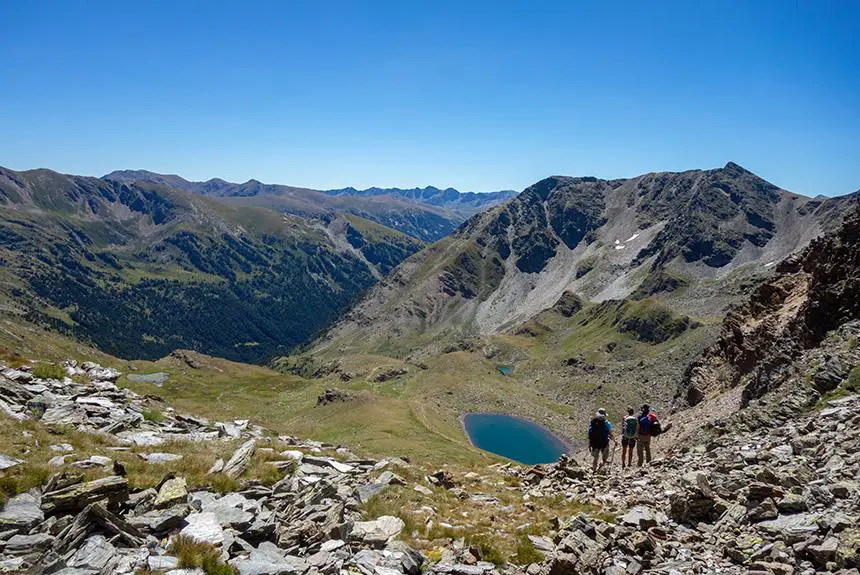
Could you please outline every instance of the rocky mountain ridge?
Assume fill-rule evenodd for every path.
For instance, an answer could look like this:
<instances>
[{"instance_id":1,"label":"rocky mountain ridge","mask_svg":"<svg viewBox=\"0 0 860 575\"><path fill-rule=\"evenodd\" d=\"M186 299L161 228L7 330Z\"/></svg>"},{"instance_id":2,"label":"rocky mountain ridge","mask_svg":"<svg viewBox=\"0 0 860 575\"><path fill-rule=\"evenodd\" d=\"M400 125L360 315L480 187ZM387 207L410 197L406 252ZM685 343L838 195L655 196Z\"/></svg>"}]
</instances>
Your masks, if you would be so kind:
<instances>
[{"instance_id":1,"label":"rocky mountain ridge","mask_svg":"<svg viewBox=\"0 0 860 575\"><path fill-rule=\"evenodd\" d=\"M431 204L442 207L460 206L461 205L477 207L491 207L515 197L518 193L512 190L508 190L478 193L474 192L461 192L453 188L440 189L433 186L407 189L399 188L383 188L373 187L361 190L351 187L340 189L323 190L327 194L337 196L398 196Z\"/></svg>"},{"instance_id":2,"label":"rocky mountain ridge","mask_svg":"<svg viewBox=\"0 0 860 575\"><path fill-rule=\"evenodd\" d=\"M347 340L371 324L377 333L422 334L454 325L463 330L482 334L501 333L552 307L566 291L591 301L658 296L680 313L701 317L720 317L724 306L734 300L731 286L747 277L769 273L775 264L839 222L842 215L859 198L858 194L835 198L809 198L782 190L731 162L721 169L649 174L625 180L602 180L595 178L550 177L526 189L516 199L470 219L451 236L407 260L393 275L374 289L329 336L329 340ZM373 339L375 334L363 334L361 340Z\"/></svg>"}]
</instances>

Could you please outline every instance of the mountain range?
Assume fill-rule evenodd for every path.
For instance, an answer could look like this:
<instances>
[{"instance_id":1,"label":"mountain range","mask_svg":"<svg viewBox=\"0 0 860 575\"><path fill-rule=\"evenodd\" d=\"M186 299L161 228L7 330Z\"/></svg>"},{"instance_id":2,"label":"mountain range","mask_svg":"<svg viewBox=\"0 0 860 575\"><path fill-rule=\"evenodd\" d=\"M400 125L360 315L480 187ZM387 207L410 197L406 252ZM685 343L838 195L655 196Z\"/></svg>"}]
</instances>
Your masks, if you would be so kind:
<instances>
[{"instance_id":1,"label":"mountain range","mask_svg":"<svg viewBox=\"0 0 860 575\"><path fill-rule=\"evenodd\" d=\"M113 180L63 175L47 170L22 172L0 169L0 269L4 309L13 315L62 331L120 357L159 358L178 348L191 348L234 359L260 362L303 343L326 326L369 286L423 245L419 240L351 214L324 213L314 219L294 216L264 208L231 203L152 182L125 183Z\"/></svg>"},{"instance_id":2,"label":"mountain range","mask_svg":"<svg viewBox=\"0 0 860 575\"><path fill-rule=\"evenodd\" d=\"M450 188L443 190L432 187L409 189L390 188L386 189L374 188L359 190L352 188L325 191L281 185L265 184L253 179L241 184L227 182L218 178L200 182L192 182L176 175L167 175L141 170L119 170L105 175L103 179L128 183L149 182L203 195L220 198L239 204L269 207L285 213L307 217L313 217L332 212L353 214L395 229L426 242L436 241L449 234L461 223L476 213L515 197L515 192L507 191L484 193L462 193Z\"/></svg>"},{"instance_id":3,"label":"mountain range","mask_svg":"<svg viewBox=\"0 0 860 575\"><path fill-rule=\"evenodd\" d=\"M178 180L87 178L44 170L0 172L0 473L4 565L113 571L115 565L202 566L211 573L334 571L346 565L389 573L525 573L539 575L649 571L794 573L820 571L849 575L858 564L856 453L860 376L860 195L809 198L778 188L735 163L717 169L647 174L627 179L551 176L498 205L442 190L289 193L255 192L252 184L233 196L211 195ZM648 402L668 425L653 445L659 460L641 470L605 469L596 475L583 466L586 425L600 406L617 422L628 406ZM474 411L542 425L571 456L527 469L476 448L464 419ZM361 204L430 212L461 202L480 210L432 245L353 212ZM144 535L175 541L137 553ZM285 213L275 196L309 207ZM176 531L192 541L176 543Z\"/></svg>"}]
</instances>

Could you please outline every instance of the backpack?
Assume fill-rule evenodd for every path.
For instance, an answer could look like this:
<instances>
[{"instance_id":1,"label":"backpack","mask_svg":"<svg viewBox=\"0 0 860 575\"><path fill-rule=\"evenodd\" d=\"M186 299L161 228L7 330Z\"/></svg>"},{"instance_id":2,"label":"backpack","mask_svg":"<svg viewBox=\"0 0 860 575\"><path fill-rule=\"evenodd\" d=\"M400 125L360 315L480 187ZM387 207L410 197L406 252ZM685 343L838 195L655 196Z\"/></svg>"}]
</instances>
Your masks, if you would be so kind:
<instances>
[{"instance_id":1,"label":"backpack","mask_svg":"<svg viewBox=\"0 0 860 575\"><path fill-rule=\"evenodd\" d=\"M625 437L631 438L636 436L637 427L638 423L638 418L635 416L626 416L623 422L623 433Z\"/></svg>"},{"instance_id":2,"label":"backpack","mask_svg":"<svg viewBox=\"0 0 860 575\"><path fill-rule=\"evenodd\" d=\"M588 433L589 444L591 448L602 449L608 446L610 430L606 420L601 420L597 418L593 418L589 426Z\"/></svg>"},{"instance_id":3,"label":"backpack","mask_svg":"<svg viewBox=\"0 0 860 575\"><path fill-rule=\"evenodd\" d=\"M661 434L663 430L662 429L662 425L660 421L656 419L651 420L650 433L651 436L657 436Z\"/></svg>"}]
</instances>

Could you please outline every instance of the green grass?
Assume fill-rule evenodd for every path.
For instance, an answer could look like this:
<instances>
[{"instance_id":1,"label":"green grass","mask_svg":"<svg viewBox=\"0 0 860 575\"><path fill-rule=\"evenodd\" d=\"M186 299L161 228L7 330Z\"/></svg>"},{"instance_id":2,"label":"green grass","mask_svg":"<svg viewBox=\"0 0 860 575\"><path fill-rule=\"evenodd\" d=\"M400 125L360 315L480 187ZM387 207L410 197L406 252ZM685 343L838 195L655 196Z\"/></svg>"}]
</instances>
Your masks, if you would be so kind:
<instances>
[{"instance_id":1,"label":"green grass","mask_svg":"<svg viewBox=\"0 0 860 575\"><path fill-rule=\"evenodd\" d=\"M220 560L220 551L212 545L196 542L186 537L179 536L175 538L169 549L170 553L177 557L181 568L200 568L208 575L235 575L235 570Z\"/></svg>"},{"instance_id":2,"label":"green grass","mask_svg":"<svg viewBox=\"0 0 860 575\"><path fill-rule=\"evenodd\" d=\"M61 365L50 363L38 363L33 368L32 373L35 377L43 379L51 379L62 380L66 375L64 370Z\"/></svg>"},{"instance_id":3,"label":"green grass","mask_svg":"<svg viewBox=\"0 0 860 575\"><path fill-rule=\"evenodd\" d=\"M528 565L532 563L539 563L544 559L544 555L536 549L533 543L528 539L528 535L524 533L521 533L518 538L517 546L515 554L511 558L511 563L518 565Z\"/></svg>"},{"instance_id":4,"label":"green grass","mask_svg":"<svg viewBox=\"0 0 860 575\"><path fill-rule=\"evenodd\" d=\"M155 423L159 423L164 420L164 416L162 412L155 410L144 410L142 413L144 420Z\"/></svg>"},{"instance_id":5,"label":"green grass","mask_svg":"<svg viewBox=\"0 0 860 575\"><path fill-rule=\"evenodd\" d=\"M847 390L851 392L860 392L860 365L853 367L847 379L843 384L842 387Z\"/></svg>"}]
</instances>

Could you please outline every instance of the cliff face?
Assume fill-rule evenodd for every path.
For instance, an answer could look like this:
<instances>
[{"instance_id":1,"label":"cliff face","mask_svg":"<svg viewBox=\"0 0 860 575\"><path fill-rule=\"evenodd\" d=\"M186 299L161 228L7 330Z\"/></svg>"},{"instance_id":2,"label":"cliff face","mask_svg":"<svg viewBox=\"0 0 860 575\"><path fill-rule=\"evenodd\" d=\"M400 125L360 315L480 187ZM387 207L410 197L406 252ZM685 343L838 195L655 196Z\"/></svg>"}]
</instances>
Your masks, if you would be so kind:
<instances>
[{"instance_id":1,"label":"cliff face","mask_svg":"<svg viewBox=\"0 0 860 575\"><path fill-rule=\"evenodd\" d=\"M689 369L681 391L689 404L694 405L706 398L738 385L744 385L742 400L744 404L781 385L791 373L790 366L803 351L818 347L828 332L860 317L860 208L848 216L839 230L816 239L803 252L780 263L775 276L758 287L747 303L731 311L724 320L720 337ZM846 377L852 366L834 360L821 367L811 380L818 391L828 391Z\"/></svg>"}]
</instances>

